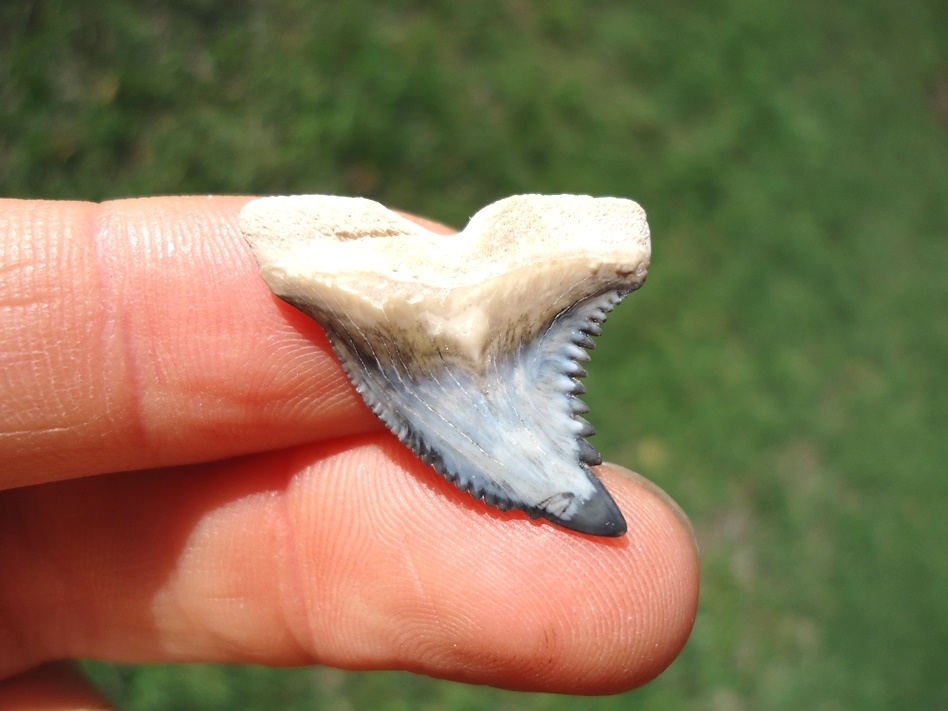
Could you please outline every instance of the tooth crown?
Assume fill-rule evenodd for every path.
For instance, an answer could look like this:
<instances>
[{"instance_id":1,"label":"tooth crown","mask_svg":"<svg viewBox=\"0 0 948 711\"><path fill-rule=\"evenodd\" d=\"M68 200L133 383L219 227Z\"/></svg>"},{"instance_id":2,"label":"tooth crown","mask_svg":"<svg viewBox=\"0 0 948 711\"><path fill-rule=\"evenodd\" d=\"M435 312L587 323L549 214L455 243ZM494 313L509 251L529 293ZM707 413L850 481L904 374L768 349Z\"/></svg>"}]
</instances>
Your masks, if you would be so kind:
<instances>
[{"instance_id":1,"label":"tooth crown","mask_svg":"<svg viewBox=\"0 0 948 711\"><path fill-rule=\"evenodd\" d=\"M588 466L602 462L598 453L586 440L595 430L581 415L589 410L581 400L583 368L609 310L644 281L651 247L643 211L632 201L610 198L528 195L505 199L480 211L460 235L437 236L369 200L323 196L267 198L250 202L241 213L241 225L272 291L322 324L354 385L370 407L405 444L461 489L501 509L517 508L575 530L602 535L622 535L626 524L616 505Z\"/></svg>"}]
</instances>

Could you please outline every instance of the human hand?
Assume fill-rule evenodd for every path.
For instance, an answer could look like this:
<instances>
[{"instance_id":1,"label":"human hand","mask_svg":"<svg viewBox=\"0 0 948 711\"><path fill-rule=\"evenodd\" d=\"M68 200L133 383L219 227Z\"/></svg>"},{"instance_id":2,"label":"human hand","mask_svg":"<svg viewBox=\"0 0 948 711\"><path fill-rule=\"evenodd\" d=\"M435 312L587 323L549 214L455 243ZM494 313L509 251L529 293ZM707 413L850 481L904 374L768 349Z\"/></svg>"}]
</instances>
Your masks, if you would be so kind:
<instances>
[{"instance_id":1,"label":"human hand","mask_svg":"<svg viewBox=\"0 0 948 711\"><path fill-rule=\"evenodd\" d=\"M386 433L348 382L319 326L271 295L238 231L237 216L247 197L193 197L90 203L0 200L0 675L0 699L63 708L90 693L73 671L54 660L91 657L121 662L204 661L290 665L316 663L352 669L404 669L443 678L517 689L595 694L623 691L655 677L679 653L693 624L699 570L689 526L668 498L642 479L609 464L596 469L626 515L630 531L620 539L576 535L516 512L501 513L457 490Z\"/></svg>"}]
</instances>

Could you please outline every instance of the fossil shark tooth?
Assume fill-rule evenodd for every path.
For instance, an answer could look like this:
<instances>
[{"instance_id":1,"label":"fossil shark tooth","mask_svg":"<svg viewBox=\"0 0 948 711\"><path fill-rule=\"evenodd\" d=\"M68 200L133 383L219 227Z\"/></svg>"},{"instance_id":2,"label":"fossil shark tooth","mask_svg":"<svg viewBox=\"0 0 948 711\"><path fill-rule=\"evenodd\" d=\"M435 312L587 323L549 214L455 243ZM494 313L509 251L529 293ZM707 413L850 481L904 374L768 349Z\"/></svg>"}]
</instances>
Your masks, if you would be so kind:
<instances>
[{"instance_id":1,"label":"fossil shark tooth","mask_svg":"<svg viewBox=\"0 0 948 711\"><path fill-rule=\"evenodd\" d=\"M627 525L615 502L589 467L601 463L600 453L585 439L595 431L581 415L589 411L581 400L584 365L609 311L645 281L650 255L649 231L643 210L631 200L567 195L523 195L504 199L479 211L459 235L436 235L375 202L358 198L313 195L263 198L249 202L240 214L241 230L253 249L264 279L274 293L321 323L351 380L367 404L398 438L459 488L503 510L516 508L576 531L605 536L623 535Z\"/></svg>"}]
</instances>

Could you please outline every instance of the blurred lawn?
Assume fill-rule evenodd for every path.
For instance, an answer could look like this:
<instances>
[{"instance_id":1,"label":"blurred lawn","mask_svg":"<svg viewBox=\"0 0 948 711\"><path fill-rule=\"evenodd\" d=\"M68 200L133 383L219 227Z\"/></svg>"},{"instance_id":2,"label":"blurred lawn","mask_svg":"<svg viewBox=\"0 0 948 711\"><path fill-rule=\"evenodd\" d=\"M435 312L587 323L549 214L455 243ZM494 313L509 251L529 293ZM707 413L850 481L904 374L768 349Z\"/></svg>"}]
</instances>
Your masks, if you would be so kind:
<instances>
[{"instance_id":1,"label":"blurred lawn","mask_svg":"<svg viewBox=\"0 0 948 711\"><path fill-rule=\"evenodd\" d=\"M657 682L629 695L593 700L477 689L405 674L217 667L120 667L91 662L94 677L127 709L620 709L948 709L948 146L948 5L940 0L642 2L541 0L403 2L268 0L73 3L66 0L5 0L0 6L0 195L96 199L147 194L321 192L362 195L458 225L487 201L518 192L573 192L633 197L648 210L655 256L649 283L612 316L593 360L588 399L605 456L650 475L680 501L696 524L703 552L703 600L694 634L680 659Z\"/></svg>"}]
</instances>

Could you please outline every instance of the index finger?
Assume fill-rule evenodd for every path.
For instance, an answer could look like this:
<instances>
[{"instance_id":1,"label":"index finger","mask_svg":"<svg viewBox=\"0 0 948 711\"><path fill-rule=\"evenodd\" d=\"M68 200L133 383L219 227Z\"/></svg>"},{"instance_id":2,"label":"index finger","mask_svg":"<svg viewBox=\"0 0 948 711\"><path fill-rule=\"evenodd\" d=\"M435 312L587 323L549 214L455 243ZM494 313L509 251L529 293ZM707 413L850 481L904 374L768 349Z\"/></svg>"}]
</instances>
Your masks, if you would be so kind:
<instances>
[{"instance_id":1,"label":"index finger","mask_svg":"<svg viewBox=\"0 0 948 711\"><path fill-rule=\"evenodd\" d=\"M0 200L0 439L0 489L84 475L204 461L380 428L379 424L349 384L319 326L275 298L258 276L258 269L238 230L238 213L249 197L174 197L94 203Z\"/></svg>"}]
</instances>

